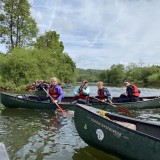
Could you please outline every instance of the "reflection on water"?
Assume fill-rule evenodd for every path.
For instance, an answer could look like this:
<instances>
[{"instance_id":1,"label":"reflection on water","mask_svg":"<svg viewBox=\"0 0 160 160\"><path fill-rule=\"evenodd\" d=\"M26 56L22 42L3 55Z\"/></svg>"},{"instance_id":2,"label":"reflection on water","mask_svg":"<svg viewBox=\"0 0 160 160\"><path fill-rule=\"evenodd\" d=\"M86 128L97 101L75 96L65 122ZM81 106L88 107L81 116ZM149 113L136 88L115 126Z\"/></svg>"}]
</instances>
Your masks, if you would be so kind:
<instances>
[{"instance_id":1,"label":"reflection on water","mask_svg":"<svg viewBox=\"0 0 160 160\"><path fill-rule=\"evenodd\" d=\"M105 159L112 160L121 160L114 156L97 150L91 147L84 143L78 135L74 125L73 116L74 116L73 112L69 111L67 116L63 116L58 111L56 115L53 111L42 110L13 109L5 108L0 103L0 142L4 143L6 147L8 153L11 160L54 160L80 160L84 159L91 160L101 160ZM149 121L160 122L160 109L154 109L152 110L139 110L133 111L132 117ZM158 90L143 89L143 93L147 95L160 95L160 91ZM113 96L115 96L124 91L124 88L109 88ZM92 95L96 95L97 88L95 86L91 86ZM72 90L66 90L65 93L72 96Z\"/></svg>"},{"instance_id":2,"label":"reflection on water","mask_svg":"<svg viewBox=\"0 0 160 160\"><path fill-rule=\"evenodd\" d=\"M86 146L86 145L80 138L77 133L73 123L73 114L69 114L67 117L63 117L57 114L56 115L52 112L46 111L30 110L14 109L10 109L6 108L6 109L1 110L0 125L0 139L5 145L10 158L14 160L21 159L38 159L36 160L45 159L71 159L74 153L74 149Z\"/></svg>"},{"instance_id":3,"label":"reflection on water","mask_svg":"<svg viewBox=\"0 0 160 160\"><path fill-rule=\"evenodd\" d=\"M86 147L78 149L79 150L75 150L75 152L72 158L74 159L72 160L104 160L102 159L111 160L120 160L119 158L114 156L115 155L111 155L95 149L91 147L87 146Z\"/></svg>"}]
</instances>

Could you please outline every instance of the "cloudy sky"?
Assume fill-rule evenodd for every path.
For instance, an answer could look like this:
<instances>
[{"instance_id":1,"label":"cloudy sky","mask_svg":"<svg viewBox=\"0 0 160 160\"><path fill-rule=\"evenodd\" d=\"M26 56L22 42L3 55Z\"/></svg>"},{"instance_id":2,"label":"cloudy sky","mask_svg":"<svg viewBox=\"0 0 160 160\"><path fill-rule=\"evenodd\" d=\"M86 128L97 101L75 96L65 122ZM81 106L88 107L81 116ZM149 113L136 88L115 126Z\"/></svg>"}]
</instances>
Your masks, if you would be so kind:
<instances>
[{"instance_id":1,"label":"cloudy sky","mask_svg":"<svg viewBox=\"0 0 160 160\"><path fill-rule=\"evenodd\" d=\"M31 11L32 17L36 20L41 34L49 30L53 30L60 34L60 40L64 43L65 50L76 63L77 67L86 69L90 68L95 69L105 69L110 68L111 65L116 64L124 64L126 65L132 62L139 64L144 62L144 65L150 65L155 64L160 65L160 1L158 0L67 0L28 0L32 6Z\"/></svg>"}]
</instances>

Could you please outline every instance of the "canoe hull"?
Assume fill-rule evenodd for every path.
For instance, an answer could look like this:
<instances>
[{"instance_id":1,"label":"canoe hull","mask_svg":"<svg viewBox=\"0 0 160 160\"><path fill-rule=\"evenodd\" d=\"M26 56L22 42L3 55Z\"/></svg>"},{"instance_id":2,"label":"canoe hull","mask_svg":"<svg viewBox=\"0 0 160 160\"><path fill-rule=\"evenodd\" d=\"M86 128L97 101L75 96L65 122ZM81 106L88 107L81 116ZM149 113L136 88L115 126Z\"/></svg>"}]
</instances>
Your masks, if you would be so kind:
<instances>
[{"instance_id":1,"label":"canoe hull","mask_svg":"<svg viewBox=\"0 0 160 160\"><path fill-rule=\"evenodd\" d=\"M77 106L75 110L75 114L74 119L76 128L79 135L87 144L93 147L101 150L105 152L113 154L123 158L131 159L136 160L155 160L159 159L160 151L160 140L156 138L146 135L148 134L143 134L134 130L129 129L111 121L112 120L105 120L107 119L99 116L99 115L91 113L89 108L86 109L85 107Z\"/></svg>"},{"instance_id":2,"label":"canoe hull","mask_svg":"<svg viewBox=\"0 0 160 160\"><path fill-rule=\"evenodd\" d=\"M149 109L160 108L160 98L155 98L153 99L152 99L145 101L132 102L122 103L114 103L114 105L117 105L123 107L127 109Z\"/></svg>"},{"instance_id":3,"label":"canoe hull","mask_svg":"<svg viewBox=\"0 0 160 160\"><path fill-rule=\"evenodd\" d=\"M1 93L1 102L5 107L12 108L19 108L36 109L45 109L54 110L58 109L58 108L55 104L51 103L48 101L40 101L34 100L38 97L33 96L32 99L29 99L18 96L20 95L11 94ZM67 109L74 110L75 106L75 105L70 102L62 104L59 105L64 109Z\"/></svg>"},{"instance_id":4,"label":"canoe hull","mask_svg":"<svg viewBox=\"0 0 160 160\"><path fill-rule=\"evenodd\" d=\"M121 103L117 103L118 97L113 97L112 101L113 103L113 105L122 107L128 109L151 109L160 108L160 97L153 96L151 97L143 97L139 98L143 100L141 100L136 102L129 102ZM106 108L102 108L105 110L107 109L109 105L106 104Z\"/></svg>"},{"instance_id":5,"label":"canoe hull","mask_svg":"<svg viewBox=\"0 0 160 160\"><path fill-rule=\"evenodd\" d=\"M57 107L55 104L47 102L48 101L37 101L37 96L30 95L24 94L25 95L15 94L1 93L1 102L5 107L14 108L20 108L39 109L50 109L54 110L58 108ZM124 103L113 103L113 105L122 107L128 109L150 109L159 108L160 106L160 98L153 98L147 101L130 102ZM93 99L91 98L91 103L88 105L93 106L96 108L108 111L116 112L118 111L116 107L112 107L114 106L108 104L95 101L92 101ZM64 97L62 101L59 105L64 109L67 109L74 110L75 106L75 104L71 102L75 101L73 96L67 96L69 97ZM26 97L28 98L23 98L23 96Z\"/></svg>"}]
</instances>

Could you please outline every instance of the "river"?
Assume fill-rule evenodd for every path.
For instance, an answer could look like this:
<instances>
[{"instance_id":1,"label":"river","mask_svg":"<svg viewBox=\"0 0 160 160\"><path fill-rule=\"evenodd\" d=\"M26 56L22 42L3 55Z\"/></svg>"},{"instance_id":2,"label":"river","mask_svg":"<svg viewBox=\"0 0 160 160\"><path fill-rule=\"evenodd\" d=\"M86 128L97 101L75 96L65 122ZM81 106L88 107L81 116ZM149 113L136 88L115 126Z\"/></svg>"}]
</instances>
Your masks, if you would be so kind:
<instances>
[{"instance_id":1,"label":"river","mask_svg":"<svg viewBox=\"0 0 160 160\"><path fill-rule=\"evenodd\" d=\"M69 111L70 115L64 118L60 115L56 114L52 111L44 110L15 109L5 108L1 103L0 106L0 142L4 143L9 156L10 160L121 160L121 159L112 155L104 153L89 146L79 137L74 125L74 112ZM152 121L160 121L160 109L156 109L152 110L139 110L134 112L134 117L140 119ZM160 96L160 89L151 89L141 88L141 96ZM118 96L125 91L125 88L108 87L113 96ZM96 95L97 90L96 86L91 86L91 95ZM73 89L65 89L65 95L72 95Z\"/></svg>"}]
</instances>

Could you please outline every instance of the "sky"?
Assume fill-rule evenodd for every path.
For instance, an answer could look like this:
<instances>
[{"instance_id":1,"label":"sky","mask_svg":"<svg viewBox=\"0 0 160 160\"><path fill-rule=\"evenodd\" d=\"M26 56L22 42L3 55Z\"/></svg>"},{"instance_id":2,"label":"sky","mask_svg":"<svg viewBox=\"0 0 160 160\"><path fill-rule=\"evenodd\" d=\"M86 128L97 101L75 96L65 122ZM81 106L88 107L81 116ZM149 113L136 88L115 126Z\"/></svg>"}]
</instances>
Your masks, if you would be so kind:
<instances>
[{"instance_id":1,"label":"sky","mask_svg":"<svg viewBox=\"0 0 160 160\"><path fill-rule=\"evenodd\" d=\"M109 69L114 64L122 64L126 65L133 63L144 65L160 65L160 0L67 0L28 0L32 7L31 8L31 15L36 21L41 35L50 30L55 31L60 35L60 41L62 41L64 45L64 52L68 53L68 54L76 64L77 68L90 69Z\"/></svg>"}]
</instances>

